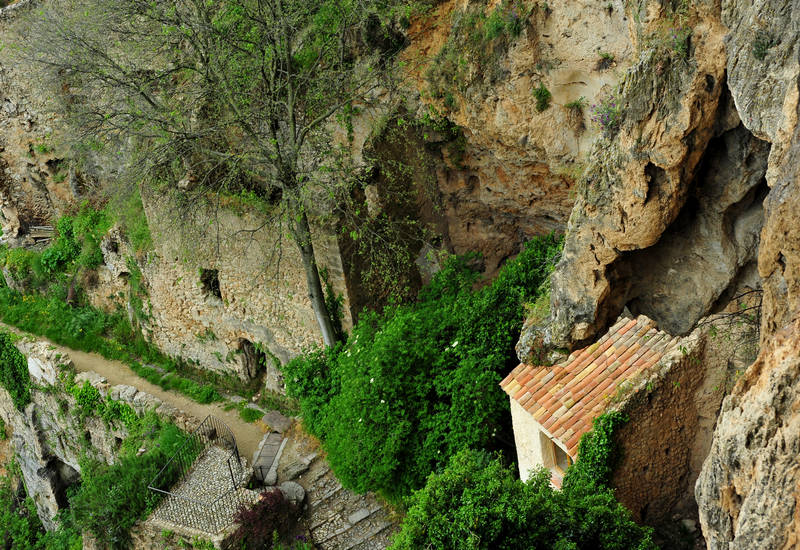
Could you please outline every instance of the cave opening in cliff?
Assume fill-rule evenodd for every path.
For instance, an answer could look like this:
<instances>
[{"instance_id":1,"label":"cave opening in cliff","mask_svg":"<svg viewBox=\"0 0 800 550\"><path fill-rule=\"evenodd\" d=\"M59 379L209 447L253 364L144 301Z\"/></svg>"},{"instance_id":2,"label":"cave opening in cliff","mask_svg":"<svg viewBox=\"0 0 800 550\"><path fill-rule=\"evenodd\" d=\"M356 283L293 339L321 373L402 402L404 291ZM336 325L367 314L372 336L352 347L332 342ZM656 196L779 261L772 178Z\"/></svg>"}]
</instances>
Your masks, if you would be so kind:
<instances>
[{"instance_id":1,"label":"cave opening in cliff","mask_svg":"<svg viewBox=\"0 0 800 550\"><path fill-rule=\"evenodd\" d=\"M43 479L49 480L55 499L59 509L63 509L69 507L68 494L68 490L81 482L80 473L72 467L56 457L52 457L46 464L46 466L38 471L38 475Z\"/></svg>"},{"instance_id":2,"label":"cave opening in cliff","mask_svg":"<svg viewBox=\"0 0 800 550\"><path fill-rule=\"evenodd\" d=\"M655 320L661 328L672 334L688 334L701 317L722 309L741 288L760 289L760 281L756 268L759 240L764 217L763 202L768 192L765 176L770 144L757 138L739 123L710 141L697 170L686 199L678 215L653 246L624 254L611 270L612 278L625 287L622 303L635 315L644 314ZM667 174L655 165L649 163L645 170L649 182L648 199L664 191Z\"/></svg>"},{"instance_id":3,"label":"cave opening in cliff","mask_svg":"<svg viewBox=\"0 0 800 550\"><path fill-rule=\"evenodd\" d=\"M207 296L213 296L219 299L222 299L218 270L202 268L200 272L200 279L203 292Z\"/></svg>"}]
</instances>

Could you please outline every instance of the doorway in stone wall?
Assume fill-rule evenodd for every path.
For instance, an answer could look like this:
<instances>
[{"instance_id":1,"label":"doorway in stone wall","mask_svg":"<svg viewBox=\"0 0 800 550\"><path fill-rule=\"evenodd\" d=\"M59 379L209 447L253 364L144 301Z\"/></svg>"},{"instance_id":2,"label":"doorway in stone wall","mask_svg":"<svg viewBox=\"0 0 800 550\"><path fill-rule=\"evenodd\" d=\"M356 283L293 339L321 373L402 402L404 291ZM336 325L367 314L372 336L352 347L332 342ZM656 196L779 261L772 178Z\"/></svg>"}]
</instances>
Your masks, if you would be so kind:
<instances>
[{"instance_id":1,"label":"doorway in stone wall","mask_svg":"<svg viewBox=\"0 0 800 550\"><path fill-rule=\"evenodd\" d=\"M268 359L267 355L257 346L252 342L246 339L239 339L238 350L241 356L243 372L248 379L252 380L256 378L265 370Z\"/></svg>"}]
</instances>

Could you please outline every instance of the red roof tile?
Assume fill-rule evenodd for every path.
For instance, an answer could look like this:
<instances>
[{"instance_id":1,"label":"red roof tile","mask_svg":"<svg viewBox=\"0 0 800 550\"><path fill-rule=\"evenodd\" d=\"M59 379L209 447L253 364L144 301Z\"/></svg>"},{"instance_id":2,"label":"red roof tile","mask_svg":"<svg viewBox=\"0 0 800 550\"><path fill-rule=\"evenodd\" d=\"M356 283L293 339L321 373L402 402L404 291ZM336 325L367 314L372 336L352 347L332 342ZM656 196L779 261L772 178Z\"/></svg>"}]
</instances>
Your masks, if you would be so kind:
<instances>
[{"instance_id":1,"label":"red roof tile","mask_svg":"<svg viewBox=\"0 0 800 550\"><path fill-rule=\"evenodd\" d=\"M573 352L564 362L551 367L520 364L500 383L501 387L555 437L565 443L569 456L576 458L579 438L591 428L592 421L608 407L608 396L615 394L619 386L635 377L641 372L654 366L666 352L676 345L677 339L656 329L653 321L644 316L639 316L636 320L622 317L594 344Z\"/></svg>"}]
</instances>

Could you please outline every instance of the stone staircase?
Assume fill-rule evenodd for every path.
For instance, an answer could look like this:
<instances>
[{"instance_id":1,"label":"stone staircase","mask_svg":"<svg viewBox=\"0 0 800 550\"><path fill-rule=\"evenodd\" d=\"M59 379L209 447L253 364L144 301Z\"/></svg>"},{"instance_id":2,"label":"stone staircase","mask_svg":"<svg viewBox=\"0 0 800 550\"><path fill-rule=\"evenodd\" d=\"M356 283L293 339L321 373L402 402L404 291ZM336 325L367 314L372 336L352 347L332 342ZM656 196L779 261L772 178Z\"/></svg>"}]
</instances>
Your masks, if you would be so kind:
<instances>
[{"instance_id":1,"label":"stone staircase","mask_svg":"<svg viewBox=\"0 0 800 550\"><path fill-rule=\"evenodd\" d=\"M183 480L170 490L171 494L165 497L154 511L148 521L152 524L157 524L164 529L193 536L198 533L214 534L231 524L236 513L242 504L252 504L258 499L259 493L245 488L251 470L245 466L241 470L233 471L234 479L231 478L232 472L228 465L230 451L212 444L200 454ZM230 491L234 482L239 488L235 491Z\"/></svg>"},{"instance_id":2,"label":"stone staircase","mask_svg":"<svg viewBox=\"0 0 800 550\"><path fill-rule=\"evenodd\" d=\"M398 523L381 503L372 495L359 495L344 488L336 479L325 461L320 459L315 461L308 473L303 478L308 500L307 523L313 541L317 547L323 550L383 550L389 546Z\"/></svg>"}]
</instances>

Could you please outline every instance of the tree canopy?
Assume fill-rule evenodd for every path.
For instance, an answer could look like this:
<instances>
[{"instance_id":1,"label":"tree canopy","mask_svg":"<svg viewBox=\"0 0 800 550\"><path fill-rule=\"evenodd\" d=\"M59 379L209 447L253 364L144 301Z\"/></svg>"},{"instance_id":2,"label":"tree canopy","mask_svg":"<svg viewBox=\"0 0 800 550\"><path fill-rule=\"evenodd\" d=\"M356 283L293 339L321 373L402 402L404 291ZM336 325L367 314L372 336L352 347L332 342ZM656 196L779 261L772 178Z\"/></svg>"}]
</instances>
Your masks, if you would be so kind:
<instances>
[{"instance_id":1,"label":"tree canopy","mask_svg":"<svg viewBox=\"0 0 800 550\"><path fill-rule=\"evenodd\" d=\"M146 169L149 182L162 186L179 187L185 196L248 192L273 205L301 252L311 301L326 345L337 340L323 294L307 216L347 191L353 174L343 167L341 146L331 138L331 127L356 104L368 105L392 89L392 58L405 44L396 24L399 14L411 7L400 0L167 0L56 0L31 15L24 52L51 70L62 105L71 113L86 143L124 148L134 141L138 152L135 164Z\"/></svg>"}]
</instances>

